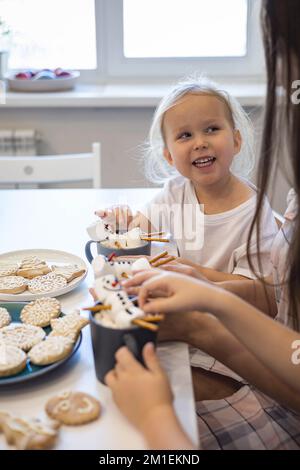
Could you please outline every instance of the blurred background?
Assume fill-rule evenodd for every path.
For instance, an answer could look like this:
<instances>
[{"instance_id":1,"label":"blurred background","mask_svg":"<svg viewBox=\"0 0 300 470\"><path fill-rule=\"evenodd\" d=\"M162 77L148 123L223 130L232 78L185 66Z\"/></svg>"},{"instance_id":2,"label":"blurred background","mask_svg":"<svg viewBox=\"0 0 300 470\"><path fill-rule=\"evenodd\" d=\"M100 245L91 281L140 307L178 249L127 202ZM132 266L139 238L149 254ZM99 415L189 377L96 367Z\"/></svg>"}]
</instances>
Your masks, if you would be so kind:
<instances>
[{"instance_id":1,"label":"blurred background","mask_svg":"<svg viewBox=\"0 0 300 470\"><path fill-rule=\"evenodd\" d=\"M259 15L261 0L33 0L0 0L0 156L41 155L89 152L92 142L101 142L101 179L103 187L125 188L150 186L143 174L141 159L141 146L146 139L155 107L170 85L179 79L193 73L203 73L238 98L252 118L256 132L256 148L259 153L265 92L265 74ZM281 213L284 209L285 195L289 187L284 178L283 168L276 181L276 191L272 198L273 207ZM55 89L60 74L65 74L67 89ZM256 171L250 176L255 183ZM0 188L15 187L2 184ZM77 70L81 76L72 75ZM14 88L20 84L21 90Z\"/></svg>"}]
</instances>

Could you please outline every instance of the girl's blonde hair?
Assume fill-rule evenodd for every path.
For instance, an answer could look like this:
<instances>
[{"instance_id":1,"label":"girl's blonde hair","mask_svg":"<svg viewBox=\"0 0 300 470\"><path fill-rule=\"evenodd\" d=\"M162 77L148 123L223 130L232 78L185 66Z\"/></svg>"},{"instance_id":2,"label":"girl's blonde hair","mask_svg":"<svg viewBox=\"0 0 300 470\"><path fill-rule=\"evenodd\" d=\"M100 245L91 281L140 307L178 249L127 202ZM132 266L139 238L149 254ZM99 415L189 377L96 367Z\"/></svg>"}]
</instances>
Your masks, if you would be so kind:
<instances>
[{"instance_id":1,"label":"girl's blonde hair","mask_svg":"<svg viewBox=\"0 0 300 470\"><path fill-rule=\"evenodd\" d=\"M175 168L168 164L163 155L165 145L162 128L164 113L173 106L185 95L191 93L208 94L214 96L223 101L227 108L234 128L239 130L242 138L242 145L239 154L235 156L231 168L231 170L234 174L245 177L249 175L253 169L254 165L254 132L252 123L247 114L237 100L225 91L219 89L216 84L206 78L201 77L199 78L189 78L179 82L167 93L158 106L154 114L147 142L146 142L143 154L144 158L145 174L148 180L159 185L172 176L176 176L179 174Z\"/></svg>"}]
</instances>

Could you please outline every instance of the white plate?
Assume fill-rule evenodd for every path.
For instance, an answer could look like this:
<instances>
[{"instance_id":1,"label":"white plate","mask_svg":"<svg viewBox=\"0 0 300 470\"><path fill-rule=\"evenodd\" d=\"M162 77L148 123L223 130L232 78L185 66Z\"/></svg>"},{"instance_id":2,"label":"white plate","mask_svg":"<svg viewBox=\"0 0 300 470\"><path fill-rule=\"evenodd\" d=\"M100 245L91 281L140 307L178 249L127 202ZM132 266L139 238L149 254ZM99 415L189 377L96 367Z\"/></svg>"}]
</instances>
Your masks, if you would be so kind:
<instances>
[{"instance_id":1,"label":"white plate","mask_svg":"<svg viewBox=\"0 0 300 470\"><path fill-rule=\"evenodd\" d=\"M10 89L14 91L25 92L52 92L69 90L73 88L78 80L80 72L76 71L72 71L72 76L68 77L64 77L53 79L36 80L30 79L26 80L18 79L14 78L14 75L8 77L7 81Z\"/></svg>"},{"instance_id":2,"label":"white plate","mask_svg":"<svg viewBox=\"0 0 300 470\"><path fill-rule=\"evenodd\" d=\"M30 256L35 256L45 261L50 265L55 264L55 265L76 264L81 268L86 270L85 273L69 282L65 287L49 292L50 293L33 294L26 291L19 294L14 294L0 293L0 301L28 301L47 296L50 297L57 297L73 290L84 280L87 274L88 270L86 263L78 256L63 251L44 249L26 249L28 250L23 250L8 252L0 255L0 264L9 264L19 262L24 258Z\"/></svg>"}]
</instances>

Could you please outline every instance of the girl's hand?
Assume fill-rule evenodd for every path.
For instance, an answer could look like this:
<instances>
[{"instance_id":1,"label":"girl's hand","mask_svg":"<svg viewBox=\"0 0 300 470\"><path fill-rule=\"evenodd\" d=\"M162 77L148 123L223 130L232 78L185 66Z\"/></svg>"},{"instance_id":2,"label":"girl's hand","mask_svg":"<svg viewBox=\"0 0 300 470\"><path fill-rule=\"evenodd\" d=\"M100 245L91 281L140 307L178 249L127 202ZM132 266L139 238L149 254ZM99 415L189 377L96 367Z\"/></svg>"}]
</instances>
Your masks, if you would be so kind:
<instances>
[{"instance_id":1,"label":"girl's hand","mask_svg":"<svg viewBox=\"0 0 300 470\"><path fill-rule=\"evenodd\" d=\"M161 269L167 271L172 272L176 272L180 274L182 274L198 279L205 281L207 281L207 279L194 267L181 262L179 262L176 260L161 267Z\"/></svg>"},{"instance_id":2,"label":"girl's hand","mask_svg":"<svg viewBox=\"0 0 300 470\"><path fill-rule=\"evenodd\" d=\"M118 206L112 206L108 208L102 210L102 209L95 211L96 215L103 219L116 230L127 230L129 226L133 220L133 214L129 206L125 205L120 205Z\"/></svg>"},{"instance_id":3,"label":"girl's hand","mask_svg":"<svg viewBox=\"0 0 300 470\"><path fill-rule=\"evenodd\" d=\"M209 284L193 278L175 273L173 274L164 273L145 280L139 291L138 297L139 305L146 313L165 313L193 311L194 310L207 311L212 313L222 305L224 291L214 285Z\"/></svg>"},{"instance_id":4,"label":"girl's hand","mask_svg":"<svg viewBox=\"0 0 300 470\"><path fill-rule=\"evenodd\" d=\"M144 345L143 356L147 368L143 367L133 356L127 348L123 347L117 351L116 356L117 363L115 368L106 375L105 380L106 383L112 391L114 400L121 411L128 419L135 426L141 431L143 431L148 419L155 414L163 413L167 410L172 410L172 404L173 398L167 377L160 365L152 343Z\"/></svg>"},{"instance_id":5,"label":"girl's hand","mask_svg":"<svg viewBox=\"0 0 300 470\"><path fill-rule=\"evenodd\" d=\"M156 276L161 275L162 271L159 269L153 269L149 270L141 271L134 275L131 279L124 281L121 282L121 284L129 295L138 295L141 285L146 281Z\"/></svg>"}]
</instances>

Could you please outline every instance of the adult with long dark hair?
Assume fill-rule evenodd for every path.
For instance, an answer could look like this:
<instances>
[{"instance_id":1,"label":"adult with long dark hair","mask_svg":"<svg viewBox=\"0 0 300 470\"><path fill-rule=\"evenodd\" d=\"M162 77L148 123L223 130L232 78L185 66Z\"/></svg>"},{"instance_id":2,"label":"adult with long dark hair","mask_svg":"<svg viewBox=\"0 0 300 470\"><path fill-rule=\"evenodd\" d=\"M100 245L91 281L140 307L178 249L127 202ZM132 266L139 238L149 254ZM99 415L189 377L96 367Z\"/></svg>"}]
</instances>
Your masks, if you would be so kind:
<instances>
[{"instance_id":1,"label":"adult with long dark hair","mask_svg":"<svg viewBox=\"0 0 300 470\"><path fill-rule=\"evenodd\" d=\"M290 96L294 93L295 81L300 80L300 10L298 0L263 0L262 18L268 82L264 129L259 174L259 187L257 209L249 236L249 249L254 229L259 231L262 202L268 188L272 183L273 169L279 166L285 150L290 162L293 189L289 194L285 220L275 241L272 253L274 269L273 281L260 279L253 281L227 282L217 285L175 273L141 273L127 283L127 288L132 288L141 284L139 299L140 306L147 312L166 312L168 321L173 321L175 337L203 350L222 362L245 379L244 384L229 398L198 403L197 408L201 447L205 449L300 449L300 334L298 329L300 324L300 217L298 204L300 191L300 104ZM192 444L183 432L176 419L172 404L170 388L152 347L148 345L144 352L147 369L138 364L124 347L117 354L117 367L107 375L107 380L117 404L126 415L144 434L151 448L190 448Z\"/></svg>"}]
</instances>

